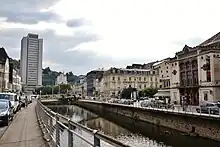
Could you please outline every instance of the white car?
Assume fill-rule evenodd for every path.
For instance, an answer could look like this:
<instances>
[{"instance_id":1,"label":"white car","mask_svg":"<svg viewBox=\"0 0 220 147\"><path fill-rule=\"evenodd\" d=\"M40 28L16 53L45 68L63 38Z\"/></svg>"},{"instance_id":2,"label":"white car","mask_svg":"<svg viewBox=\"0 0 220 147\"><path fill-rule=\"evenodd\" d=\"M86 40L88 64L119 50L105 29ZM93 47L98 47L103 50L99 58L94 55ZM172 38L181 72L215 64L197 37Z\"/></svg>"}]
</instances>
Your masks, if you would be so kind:
<instances>
[{"instance_id":1,"label":"white car","mask_svg":"<svg viewBox=\"0 0 220 147\"><path fill-rule=\"evenodd\" d=\"M17 94L13 93L0 93L0 99L5 99L10 100L11 103L13 107L13 111L15 114L18 110L19 106L19 102Z\"/></svg>"}]
</instances>

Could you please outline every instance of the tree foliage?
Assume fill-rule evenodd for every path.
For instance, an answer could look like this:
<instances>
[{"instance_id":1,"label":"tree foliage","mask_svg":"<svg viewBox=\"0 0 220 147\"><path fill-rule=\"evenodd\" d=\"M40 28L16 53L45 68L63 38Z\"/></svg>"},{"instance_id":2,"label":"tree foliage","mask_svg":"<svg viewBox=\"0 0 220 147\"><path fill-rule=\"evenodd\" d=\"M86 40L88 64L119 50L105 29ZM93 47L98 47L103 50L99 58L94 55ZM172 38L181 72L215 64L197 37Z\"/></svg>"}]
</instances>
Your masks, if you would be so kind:
<instances>
[{"instance_id":1,"label":"tree foliage","mask_svg":"<svg viewBox=\"0 0 220 147\"><path fill-rule=\"evenodd\" d=\"M130 99L131 97L131 93L135 91L137 91L136 88L129 87L129 88L122 89L124 90L121 92L121 98L126 99Z\"/></svg>"},{"instance_id":2,"label":"tree foliage","mask_svg":"<svg viewBox=\"0 0 220 147\"><path fill-rule=\"evenodd\" d=\"M71 85L69 84L62 84L58 86L44 86L40 87L35 90L36 94L40 94L40 90L42 95L50 94L54 93L52 94L58 94L60 92L62 94L64 94L70 91L71 89Z\"/></svg>"},{"instance_id":3,"label":"tree foliage","mask_svg":"<svg viewBox=\"0 0 220 147\"><path fill-rule=\"evenodd\" d=\"M144 96L149 97L153 97L158 91L156 88L150 87L148 88L147 88L141 91L139 91L139 96L142 97L146 97Z\"/></svg>"}]
</instances>

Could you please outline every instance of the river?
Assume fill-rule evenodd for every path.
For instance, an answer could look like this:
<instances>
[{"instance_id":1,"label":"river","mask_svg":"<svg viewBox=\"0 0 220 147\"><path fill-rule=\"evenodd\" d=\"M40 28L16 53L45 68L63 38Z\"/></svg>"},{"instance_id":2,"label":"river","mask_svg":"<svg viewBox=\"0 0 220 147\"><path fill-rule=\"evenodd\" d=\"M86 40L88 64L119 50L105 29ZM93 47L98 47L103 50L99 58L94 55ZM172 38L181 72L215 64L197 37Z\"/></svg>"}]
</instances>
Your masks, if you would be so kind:
<instances>
[{"instance_id":1,"label":"river","mask_svg":"<svg viewBox=\"0 0 220 147\"><path fill-rule=\"evenodd\" d=\"M203 147L215 147L219 146L219 142L217 142L199 137L194 137L186 136L186 135L179 132L175 132L171 134L164 133L164 129L162 129L159 127L151 124L147 125L145 130L141 130L134 128L131 126L128 127L119 121L118 120L116 124L115 122L117 121L110 121L107 116L104 118L87 110L84 109L77 106L49 106L49 108L56 112L57 112L68 117L72 120L80 123L90 128L98 130L103 133L112 137L124 143L133 147L196 147L194 146ZM83 145L78 145L81 146Z\"/></svg>"}]
</instances>

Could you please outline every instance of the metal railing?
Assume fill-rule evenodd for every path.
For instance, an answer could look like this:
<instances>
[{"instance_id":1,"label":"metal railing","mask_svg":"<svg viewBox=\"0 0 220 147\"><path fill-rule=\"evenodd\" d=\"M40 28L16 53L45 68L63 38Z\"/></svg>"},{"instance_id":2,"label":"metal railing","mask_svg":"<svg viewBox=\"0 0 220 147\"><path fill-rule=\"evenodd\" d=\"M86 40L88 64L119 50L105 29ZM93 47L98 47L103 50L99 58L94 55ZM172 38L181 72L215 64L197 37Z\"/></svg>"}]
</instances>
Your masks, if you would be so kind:
<instances>
[{"instance_id":1,"label":"metal railing","mask_svg":"<svg viewBox=\"0 0 220 147\"><path fill-rule=\"evenodd\" d=\"M207 117L220 118L220 108L217 109L219 110L214 110L211 108L207 108L207 111L203 109L201 109L201 107L192 106L188 106L174 105L170 108L170 105L165 105L162 107L153 107L147 106L149 107L143 106L142 106L139 104L134 105L136 104L130 106L135 107L141 107L139 108L154 110L159 111L168 112L176 114L184 114L189 115L200 116Z\"/></svg>"},{"instance_id":2,"label":"metal railing","mask_svg":"<svg viewBox=\"0 0 220 147\"><path fill-rule=\"evenodd\" d=\"M101 133L96 130L93 130L82 125L76 122L71 121L70 119L64 116L54 112L50 109L45 106L39 101L38 102L36 108L36 113L37 111L38 118L43 125L49 137L51 143L56 147L92 147L101 147L99 146L109 147L113 146L120 147L130 147L112 138Z\"/></svg>"},{"instance_id":3,"label":"metal railing","mask_svg":"<svg viewBox=\"0 0 220 147\"><path fill-rule=\"evenodd\" d=\"M214 110L211 108L207 108L207 112L200 108L202 107L192 106L187 106L183 107L179 105L173 105L171 108L170 105L164 105L161 107L142 106L140 102L136 102L132 104L124 104L112 102L107 101L95 100L79 100L82 101L101 103L112 104L117 105L130 107L134 107L149 110L160 111L172 113L177 114L181 114L197 116L206 117L220 118L220 108L217 109L219 110Z\"/></svg>"}]
</instances>

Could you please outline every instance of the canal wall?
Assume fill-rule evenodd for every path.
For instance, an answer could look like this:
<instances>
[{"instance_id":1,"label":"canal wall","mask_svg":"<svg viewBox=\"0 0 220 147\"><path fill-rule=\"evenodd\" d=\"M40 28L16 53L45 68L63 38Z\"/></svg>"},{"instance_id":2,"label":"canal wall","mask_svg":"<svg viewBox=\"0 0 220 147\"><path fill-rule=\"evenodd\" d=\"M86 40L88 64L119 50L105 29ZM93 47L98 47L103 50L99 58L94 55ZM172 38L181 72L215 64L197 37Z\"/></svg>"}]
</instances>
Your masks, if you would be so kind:
<instances>
[{"instance_id":1,"label":"canal wall","mask_svg":"<svg viewBox=\"0 0 220 147\"><path fill-rule=\"evenodd\" d=\"M98 114L109 116L107 115L117 115L118 118L123 117L123 119L128 119L128 120L132 119L134 123L133 124L135 128L137 124L140 124L144 122L149 123L167 128L183 132L187 134L188 135L194 136L198 136L211 139L213 140L220 141L220 118L215 118L202 116L198 116L187 114L176 113L170 112L165 112L156 110L140 108L123 105L117 104L99 102L89 101L76 101L75 104Z\"/></svg>"}]
</instances>

